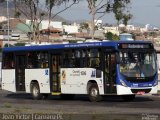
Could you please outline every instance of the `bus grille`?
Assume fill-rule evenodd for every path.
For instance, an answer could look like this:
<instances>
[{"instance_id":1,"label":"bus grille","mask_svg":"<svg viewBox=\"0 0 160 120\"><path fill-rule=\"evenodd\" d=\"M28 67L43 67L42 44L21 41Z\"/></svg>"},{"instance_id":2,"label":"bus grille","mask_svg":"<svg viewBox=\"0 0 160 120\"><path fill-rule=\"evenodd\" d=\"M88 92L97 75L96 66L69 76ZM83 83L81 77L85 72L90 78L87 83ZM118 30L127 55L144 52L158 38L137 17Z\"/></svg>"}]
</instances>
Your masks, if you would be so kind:
<instances>
[{"instance_id":1,"label":"bus grille","mask_svg":"<svg viewBox=\"0 0 160 120\"><path fill-rule=\"evenodd\" d=\"M137 93L142 91L146 93L149 93L151 90L151 88L147 89L131 89L132 93Z\"/></svg>"}]
</instances>

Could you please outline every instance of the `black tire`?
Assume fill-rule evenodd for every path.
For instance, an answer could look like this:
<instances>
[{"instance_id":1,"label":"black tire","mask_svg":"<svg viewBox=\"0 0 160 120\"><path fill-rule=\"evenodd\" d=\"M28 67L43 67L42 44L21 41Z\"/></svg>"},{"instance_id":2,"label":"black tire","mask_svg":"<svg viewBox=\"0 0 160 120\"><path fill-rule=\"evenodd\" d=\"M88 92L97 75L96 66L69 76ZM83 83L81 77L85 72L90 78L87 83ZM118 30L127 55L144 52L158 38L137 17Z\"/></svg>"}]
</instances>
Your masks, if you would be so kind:
<instances>
[{"instance_id":1,"label":"black tire","mask_svg":"<svg viewBox=\"0 0 160 120\"><path fill-rule=\"evenodd\" d=\"M135 95L122 95L122 99L127 102L133 101L135 99Z\"/></svg>"},{"instance_id":2,"label":"black tire","mask_svg":"<svg viewBox=\"0 0 160 120\"><path fill-rule=\"evenodd\" d=\"M61 99L66 100L73 100L75 96L74 94L62 94L60 95Z\"/></svg>"},{"instance_id":3,"label":"black tire","mask_svg":"<svg viewBox=\"0 0 160 120\"><path fill-rule=\"evenodd\" d=\"M102 96L100 96L99 91L97 84L93 83L92 83L89 88L88 95L89 93L89 100L92 102L97 102L102 100Z\"/></svg>"},{"instance_id":4,"label":"black tire","mask_svg":"<svg viewBox=\"0 0 160 120\"><path fill-rule=\"evenodd\" d=\"M42 94L40 94L40 91L38 83L34 83L32 84L31 85L31 90L32 96L34 100L38 100L42 99Z\"/></svg>"}]
</instances>

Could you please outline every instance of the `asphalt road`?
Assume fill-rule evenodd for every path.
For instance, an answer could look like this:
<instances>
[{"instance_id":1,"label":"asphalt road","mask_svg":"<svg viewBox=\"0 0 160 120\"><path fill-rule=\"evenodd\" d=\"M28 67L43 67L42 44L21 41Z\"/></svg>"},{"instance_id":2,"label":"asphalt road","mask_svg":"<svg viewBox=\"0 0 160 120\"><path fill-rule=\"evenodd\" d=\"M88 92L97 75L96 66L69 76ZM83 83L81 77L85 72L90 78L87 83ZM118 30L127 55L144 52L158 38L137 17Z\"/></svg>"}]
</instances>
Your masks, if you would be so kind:
<instances>
[{"instance_id":1,"label":"asphalt road","mask_svg":"<svg viewBox=\"0 0 160 120\"><path fill-rule=\"evenodd\" d=\"M32 98L30 94L14 94L9 92L3 91L0 90L0 120L4 116L2 115L7 113L18 114L53 114L51 115L56 114L66 115L63 119L67 120L65 119L71 120L75 118L78 120L77 118L84 120L88 116L87 120L91 119L96 120L102 120L100 119L106 120L106 118L110 118L113 120L133 120L137 119L144 120L159 120L160 118L160 96L136 96L135 100L131 102L124 102L120 97L114 96L106 96L104 100L105 101L97 102L89 102L88 98L87 96L77 95L74 100L62 100L58 97L48 96L50 97L45 100L32 100ZM84 119L81 118L84 117Z\"/></svg>"}]
</instances>

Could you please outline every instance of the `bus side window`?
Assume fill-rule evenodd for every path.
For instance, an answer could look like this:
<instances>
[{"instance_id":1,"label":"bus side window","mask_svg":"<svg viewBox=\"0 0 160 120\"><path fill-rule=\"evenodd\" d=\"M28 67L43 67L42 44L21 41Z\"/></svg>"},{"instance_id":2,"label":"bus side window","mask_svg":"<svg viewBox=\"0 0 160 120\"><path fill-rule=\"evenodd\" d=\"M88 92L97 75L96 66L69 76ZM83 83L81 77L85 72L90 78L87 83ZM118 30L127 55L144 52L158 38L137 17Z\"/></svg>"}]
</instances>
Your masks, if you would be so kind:
<instances>
[{"instance_id":1,"label":"bus side window","mask_svg":"<svg viewBox=\"0 0 160 120\"><path fill-rule=\"evenodd\" d=\"M90 64L91 66L90 61L91 53L90 55L90 50L89 48L86 52L87 62L87 67L91 67Z\"/></svg>"},{"instance_id":2,"label":"bus side window","mask_svg":"<svg viewBox=\"0 0 160 120\"><path fill-rule=\"evenodd\" d=\"M75 66L76 68L80 68L81 67L80 64L81 58L80 60L81 54L80 50L76 50L75 53Z\"/></svg>"},{"instance_id":3,"label":"bus side window","mask_svg":"<svg viewBox=\"0 0 160 120\"><path fill-rule=\"evenodd\" d=\"M86 50L82 50L81 53L81 60L80 58L81 63L81 67L87 67L87 63L86 56L87 58Z\"/></svg>"},{"instance_id":4,"label":"bus side window","mask_svg":"<svg viewBox=\"0 0 160 120\"><path fill-rule=\"evenodd\" d=\"M15 65L14 60L14 56L12 52L12 54L8 53L6 54L4 54L3 57L3 62L4 60L3 65L3 69L14 69L15 66L14 63Z\"/></svg>"},{"instance_id":5,"label":"bus side window","mask_svg":"<svg viewBox=\"0 0 160 120\"><path fill-rule=\"evenodd\" d=\"M4 64L3 68L6 69L13 69L14 67L14 62L12 61L6 61Z\"/></svg>"},{"instance_id":6,"label":"bus side window","mask_svg":"<svg viewBox=\"0 0 160 120\"><path fill-rule=\"evenodd\" d=\"M48 52L31 52L33 53L28 53L27 58L28 58L27 61L27 68L47 68L48 66Z\"/></svg>"},{"instance_id":7,"label":"bus side window","mask_svg":"<svg viewBox=\"0 0 160 120\"><path fill-rule=\"evenodd\" d=\"M40 53L39 54L39 59L38 57L39 67L42 68L48 68L48 53L46 52L42 52Z\"/></svg>"},{"instance_id":8,"label":"bus side window","mask_svg":"<svg viewBox=\"0 0 160 120\"><path fill-rule=\"evenodd\" d=\"M69 61L68 59L70 65L68 66L72 68L73 67L75 67L75 60L74 51L72 50L70 50L68 54L69 54L68 57Z\"/></svg>"},{"instance_id":9,"label":"bus side window","mask_svg":"<svg viewBox=\"0 0 160 120\"><path fill-rule=\"evenodd\" d=\"M28 56L27 68L36 68L37 66L37 57L36 53L32 52L33 53L28 53L27 58Z\"/></svg>"},{"instance_id":10,"label":"bus side window","mask_svg":"<svg viewBox=\"0 0 160 120\"><path fill-rule=\"evenodd\" d=\"M73 56L74 58L73 53L73 51L72 50L68 50L64 52L63 57L63 67L68 68L72 68L74 65L74 61Z\"/></svg>"},{"instance_id":11,"label":"bus side window","mask_svg":"<svg viewBox=\"0 0 160 120\"><path fill-rule=\"evenodd\" d=\"M27 68L32 68L34 66L32 66L31 53L28 53L27 56Z\"/></svg>"},{"instance_id":12,"label":"bus side window","mask_svg":"<svg viewBox=\"0 0 160 120\"><path fill-rule=\"evenodd\" d=\"M67 67L67 63L68 63L67 59L67 55L66 52L64 52L63 57L63 64L62 65L65 69Z\"/></svg>"},{"instance_id":13,"label":"bus side window","mask_svg":"<svg viewBox=\"0 0 160 120\"><path fill-rule=\"evenodd\" d=\"M90 58L89 63L90 67L95 68L99 68L100 66L100 50L98 49L91 49L90 52Z\"/></svg>"},{"instance_id":14,"label":"bus side window","mask_svg":"<svg viewBox=\"0 0 160 120\"><path fill-rule=\"evenodd\" d=\"M69 63L68 59L68 55L66 51L64 54L63 63L64 67L66 68Z\"/></svg>"},{"instance_id":15,"label":"bus side window","mask_svg":"<svg viewBox=\"0 0 160 120\"><path fill-rule=\"evenodd\" d=\"M71 67L75 68L74 67L76 66L75 61L75 57L74 50L72 50L71 53L70 57L70 61Z\"/></svg>"},{"instance_id":16,"label":"bus side window","mask_svg":"<svg viewBox=\"0 0 160 120\"><path fill-rule=\"evenodd\" d=\"M91 67L95 67L96 68L100 66L100 62L99 58L91 58L90 62L91 66Z\"/></svg>"}]
</instances>

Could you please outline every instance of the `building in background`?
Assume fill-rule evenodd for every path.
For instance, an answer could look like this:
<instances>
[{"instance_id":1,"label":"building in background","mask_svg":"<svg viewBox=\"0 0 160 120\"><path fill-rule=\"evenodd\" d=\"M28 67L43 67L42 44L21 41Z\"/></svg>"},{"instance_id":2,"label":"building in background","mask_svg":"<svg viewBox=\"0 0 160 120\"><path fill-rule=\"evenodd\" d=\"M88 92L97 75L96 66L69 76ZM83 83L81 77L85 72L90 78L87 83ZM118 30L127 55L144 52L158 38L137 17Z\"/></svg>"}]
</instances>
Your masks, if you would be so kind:
<instances>
[{"instance_id":1,"label":"building in background","mask_svg":"<svg viewBox=\"0 0 160 120\"><path fill-rule=\"evenodd\" d=\"M0 23L8 20L7 19L5 16L0 16Z\"/></svg>"},{"instance_id":2,"label":"building in background","mask_svg":"<svg viewBox=\"0 0 160 120\"><path fill-rule=\"evenodd\" d=\"M80 25L79 25L75 23L72 25L63 25L63 28L66 33L70 34L75 33L79 33Z\"/></svg>"}]
</instances>

